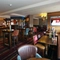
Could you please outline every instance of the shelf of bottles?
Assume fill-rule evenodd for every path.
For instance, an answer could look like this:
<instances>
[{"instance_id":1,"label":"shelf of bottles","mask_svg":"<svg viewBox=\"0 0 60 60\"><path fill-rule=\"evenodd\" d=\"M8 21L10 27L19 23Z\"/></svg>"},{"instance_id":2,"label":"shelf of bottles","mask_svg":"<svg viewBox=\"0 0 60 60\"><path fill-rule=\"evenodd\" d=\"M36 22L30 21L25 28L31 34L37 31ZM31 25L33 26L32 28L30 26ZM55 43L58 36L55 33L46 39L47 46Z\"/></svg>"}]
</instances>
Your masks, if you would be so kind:
<instances>
[{"instance_id":1,"label":"shelf of bottles","mask_svg":"<svg viewBox=\"0 0 60 60\"><path fill-rule=\"evenodd\" d=\"M12 16L14 17L3 19L5 20L4 23L5 26L10 27L10 24L12 29L14 25L15 26L18 26L20 28L26 28L28 26L29 28L29 17L27 16L28 17L23 17L17 16L19 17L16 16Z\"/></svg>"}]
</instances>

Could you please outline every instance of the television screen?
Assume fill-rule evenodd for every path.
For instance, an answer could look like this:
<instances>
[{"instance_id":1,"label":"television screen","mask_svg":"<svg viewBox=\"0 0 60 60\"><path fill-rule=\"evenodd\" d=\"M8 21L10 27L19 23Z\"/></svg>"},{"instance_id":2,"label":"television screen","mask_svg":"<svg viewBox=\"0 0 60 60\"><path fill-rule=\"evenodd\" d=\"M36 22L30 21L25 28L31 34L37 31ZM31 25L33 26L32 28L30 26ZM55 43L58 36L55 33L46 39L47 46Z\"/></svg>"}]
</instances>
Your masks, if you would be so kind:
<instances>
[{"instance_id":1,"label":"television screen","mask_svg":"<svg viewBox=\"0 0 60 60\"><path fill-rule=\"evenodd\" d=\"M50 18L51 22L51 26L60 26L60 16L55 16Z\"/></svg>"},{"instance_id":2,"label":"television screen","mask_svg":"<svg viewBox=\"0 0 60 60\"><path fill-rule=\"evenodd\" d=\"M51 17L50 21L51 19L51 26L60 26L60 16L54 16L56 17Z\"/></svg>"}]
</instances>

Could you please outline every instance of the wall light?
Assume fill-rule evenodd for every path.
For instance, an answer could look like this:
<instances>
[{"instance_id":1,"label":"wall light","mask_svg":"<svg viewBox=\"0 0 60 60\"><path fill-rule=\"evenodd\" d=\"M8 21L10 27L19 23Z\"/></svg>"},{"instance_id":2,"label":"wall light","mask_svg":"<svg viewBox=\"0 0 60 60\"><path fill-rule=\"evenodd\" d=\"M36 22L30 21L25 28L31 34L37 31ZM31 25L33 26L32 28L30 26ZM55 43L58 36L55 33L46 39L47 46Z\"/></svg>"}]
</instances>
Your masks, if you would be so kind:
<instances>
[{"instance_id":1,"label":"wall light","mask_svg":"<svg viewBox=\"0 0 60 60\"><path fill-rule=\"evenodd\" d=\"M47 13L40 13L39 16L44 20L48 19L47 18Z\"/></svg>"}]
</instances>

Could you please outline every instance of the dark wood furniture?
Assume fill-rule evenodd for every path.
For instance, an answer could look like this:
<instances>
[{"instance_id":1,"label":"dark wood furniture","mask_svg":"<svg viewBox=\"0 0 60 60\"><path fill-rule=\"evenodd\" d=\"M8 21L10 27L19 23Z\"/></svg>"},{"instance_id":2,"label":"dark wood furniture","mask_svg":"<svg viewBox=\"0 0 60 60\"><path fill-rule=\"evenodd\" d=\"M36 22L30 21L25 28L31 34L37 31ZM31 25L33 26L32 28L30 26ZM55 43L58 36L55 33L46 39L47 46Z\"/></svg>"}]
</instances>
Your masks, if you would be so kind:
<instances>
[{"instance_id":1,"label":"dark wood furniture","mask_svg":"<svg viewBox=\"0 0 60 60\"><path fill-rule=\"evenodd\" d=\"M41 37L38 41L38 42L50 45L54 45L57 46L57 43L52 42L52 39L49 38L49 36L45 35ZM58 35L57 38L58 40Z\"/></svg>"},{"instance_id":2,"label":"dark wood furniture","mask_svg":"<svg viewBox=\"0 0 60 60\"><path fill-rule=\"evenodd\" d=\"M57 41L55 42L56 41L52 42L54 41L48 37L50 36L45 35L41 37L38 41L40 43L45 44L45 48L46 48L45 54L48 55L48 47L51 46L56 46L58 48L58 35L57 37ZM58 49L56 50L58 51ZM58 54L58 53L57 52L57 54Z\"/></svg>"},{"instance_id":3,"label":"dark wood furniture","mask_svg":"<svg viewBox=\"0 0 60 60\"><path fill-rule=\"evenodd\" d=\"M12 31L13 33L12 29L11 32L9 29L5 29L1 32L3 32L3 44L10 47L8 48L11 48L12 44L12 39L11 41ZM8 43L9 44L5 43L6 37L5 38L6 33L8 37Z\"/></svg>"}]
</instances>

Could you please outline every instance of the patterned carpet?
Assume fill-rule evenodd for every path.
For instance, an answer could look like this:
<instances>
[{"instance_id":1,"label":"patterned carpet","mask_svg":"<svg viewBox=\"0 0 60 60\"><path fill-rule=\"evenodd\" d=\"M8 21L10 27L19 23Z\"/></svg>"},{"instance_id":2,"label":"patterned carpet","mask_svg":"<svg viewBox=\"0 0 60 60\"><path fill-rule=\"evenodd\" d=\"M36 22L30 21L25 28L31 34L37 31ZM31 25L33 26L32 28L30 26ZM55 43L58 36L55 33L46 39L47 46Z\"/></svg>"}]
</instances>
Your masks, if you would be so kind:
<instances>
[{"instance_id":1,"label":"patterned carpet","mask_svg":"<svg viewBox=\"0 0 60 60\"><path fill-rule=\"evenodd\" d=\"M17 59L18 52L17 51L18 47L19 47L26 44L30 44L31 43L31 39L29 42L24 41L26 42L20 42L14 46L9 49L8 47L3 45L3 42L1 38L0 41L0 60L17 60L16 57Z\"/></svg>"},{"instance_id":2,"label":"patterned carpet","mask_svg":"<svg viewBox=\"0 0 60 60\"><path fill-rule=\"evenodd\" d=\"M4 39L0 38L0 60L17 60L17 56L18 54L17 49L21 46L27 44L32 44L32 39L29 38L27 41L19 41L19 43L9 49L8 47L3 45L3 40ZM54 51L54 55L52 60L58 60L54 57L56 57L56 53ZM52 53L50 48L49 50L49 54ZM46 56L46 58L49 58L51 56Z\"/></svg>"}]
</instances>

